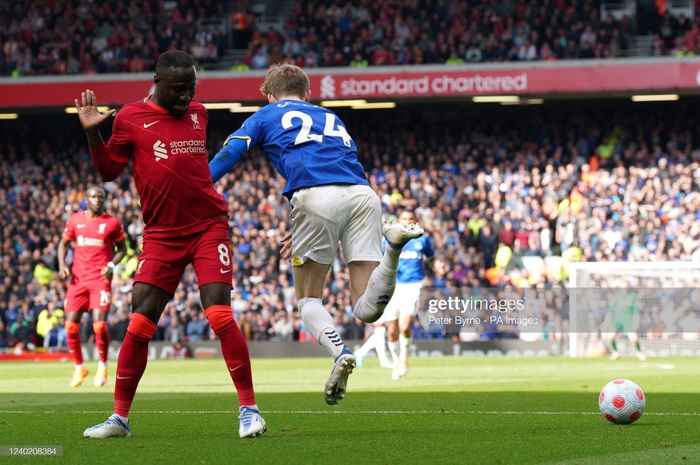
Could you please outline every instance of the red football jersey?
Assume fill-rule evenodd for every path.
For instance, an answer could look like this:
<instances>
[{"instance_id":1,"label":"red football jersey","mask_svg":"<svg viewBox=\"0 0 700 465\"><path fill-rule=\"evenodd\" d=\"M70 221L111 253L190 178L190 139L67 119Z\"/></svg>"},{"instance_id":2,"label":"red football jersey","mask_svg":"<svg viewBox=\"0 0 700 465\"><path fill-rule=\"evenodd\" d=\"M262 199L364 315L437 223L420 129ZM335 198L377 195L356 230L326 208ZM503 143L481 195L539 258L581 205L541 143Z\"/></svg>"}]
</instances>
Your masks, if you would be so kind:
<instances>
[{"instance_id":1,"label":"red football jersey","mask_svg":"<svg viewBox=\"0 0 700 465\"><path fill-rule=\"evenodd\" d=\"M113 127L113 133L107 144L107 150L114 161L126 163L132 158L135 182L140 197L145 229L144 233L147 238L166 238L175 234L189 234L205 230L214 222L228 221L227 204L223 196L216 191L212 182L206 147L206 127L208 120L208 114L202 103L191 101L186 114L182 116L175 116L146 99L142 101L127 104L117 113Z\"/></svg>"},{"instance_id":2,"label":"red football jersey","mask_svg":"<svg viewBox=\"0 0 700 465\"><path fill-rule=\"evenodd\" d=\"M74 253L73 264L71 272L71 282L75 284L97 281L104 282L104 278L101 274L101 270L113 257L115 248L114 243L123 240L125 236L121 222L115 217L104 213L96 218L89 218L84 210L71 215L64 228L63 235L66 240L73 241Z\"/></svg>"}]
</instances>

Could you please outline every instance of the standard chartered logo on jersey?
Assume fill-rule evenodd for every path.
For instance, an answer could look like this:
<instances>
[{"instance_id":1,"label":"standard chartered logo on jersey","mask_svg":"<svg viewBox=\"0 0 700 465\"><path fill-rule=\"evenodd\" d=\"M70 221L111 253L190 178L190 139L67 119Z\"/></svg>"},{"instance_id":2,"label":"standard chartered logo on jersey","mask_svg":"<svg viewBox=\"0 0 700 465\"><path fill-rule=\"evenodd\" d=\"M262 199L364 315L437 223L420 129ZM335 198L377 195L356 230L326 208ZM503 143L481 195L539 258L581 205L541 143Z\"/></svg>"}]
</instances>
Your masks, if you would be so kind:
<instances>
[{"instance_id":1,"label":"standard chartered logo on jersey","mask_svg":"<svg viewBox=\"0 0 700 465\"><path fill-rule=\"evenodd\" d=\"M159 140L154 143L153 148L156 161L160 161L162 159L167 159L168 157L168 153L164 143Z\"/></svg>"},{"instance_id":2,"label":"standard chartered logo on jersey","mask_svg":"<svg viewBox=\"0 0 700 465\"><path fill-rule=\"evenodd\" d=\"M156 141L153 145L154 154L156 161L160 161L162 159L168 159L169 155L186 154L206 154L206 150L205 141L200 139L192 139L188 140L173 141L169 143L168 148L166 148L166 144L160 140Z\"/></svg>"},{"instance_id":3,"label":"standard chartered logo on jersey","mask_svg":"<svg viewBox=\"0 0 700 465\"><path fill-rule=\"evenodd\" d=\"M93 238L85 237L81 235L79 235L76 239L77 244L79 247L88 246L95 246L100 247L104 245L104 240L102 239Z\"/></svg>"},{"instance_id":4,"label":"standard chartered logo on jersey","mask_svg":"<svg viewBox=\"0 0 700 465\"><path fill-rule=\"evenodd\" d=\"M177 154L189 154L202 153L206 154L206 150L205 141L200 139L191 139L189 140L173 141L169 143L170 153L174 155Z\"/></svg>"}]
</instances>

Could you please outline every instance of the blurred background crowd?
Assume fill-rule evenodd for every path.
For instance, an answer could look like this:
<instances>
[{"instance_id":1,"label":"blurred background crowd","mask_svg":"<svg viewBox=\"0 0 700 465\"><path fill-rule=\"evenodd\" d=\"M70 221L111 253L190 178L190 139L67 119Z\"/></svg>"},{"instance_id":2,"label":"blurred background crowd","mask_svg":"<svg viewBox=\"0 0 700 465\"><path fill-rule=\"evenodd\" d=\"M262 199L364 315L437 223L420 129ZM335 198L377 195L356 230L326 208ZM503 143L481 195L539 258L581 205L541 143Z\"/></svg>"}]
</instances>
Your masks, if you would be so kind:
<instances>
[{"instance_id":1,"label":"blurred background crowd","mask_svg":"<svg viewBox=\"0 0 700 465\"><path fill-rule=\"evenodd\" d=\"M647 104L642 108L625 103L587 101L518 107L407 104L390 113L338 111L358 146L359 156L389 220L405 207L414 210L438 252L435 266L428 272L428 287L560 287L568 277L567 264L572 261L629 261L700 260L698 116L692 100L678 104ZM70 0L0 2L0 76L113 73L152 71L158 54L173 47L191 52L202 68L246 70L285 60L303 67L432 64L458 65L469 62L605 58L639 55L691 55L698 51L699 16L673 15L664 1L640 3L637 17L601 15L601 2L580 0L494 1L421 0L341 3L317 0L293 1L282 28L263 27L252 1L223 3L207 0L96 2ZM56 351L65 346L62 308L66 285L57 278L57 243L68 215L85 207L85 190L92 184L100 184L76 118L56 113L0 123L0 216L0 348L32 344ZM284 184L265 157L255 152L216 185L229 204L234 256L233 308L243 332L249 340L309 340L296 311L290 263L279 259L280 240L289 228L289 206L280 193ZM129 320L132 278L139 254L143 225L133 179L128 169L115 182L107 184L107 211L120 219L128 236L129 254L116 268L109 326L113 341L122 340ZM155 339L176 342L207 340L214 337L203 314L195 276L189 269L158 325ZM366 329L352 315L346 266L341 255L333 265L323 300L346 339L362 339ZM216 153L225 137L239 126L245 116L210 112L209 153ZM449 338L444 329L423 327L415 323L416 338ZM89 341L91 328L86 315L82 340ZM650 37L649 47L639 48L639 36ZM232 63L225 56L231 48L240 52Z\"/></svg>"},{"instance_id":2,"label":"blurred background crowd","mask_svg":"<svg viewBox=\"0 0 700 465\"><path fill-rule=\"evenodd\" d=\"M557 289L568 278L567 265L570 261L631 261L700 260L700 198L697 193L700 174L697 112L692 103L646 104L642 113L638 104L582 102L573 109L570 104L553 102L540 106L511 107L450 105L442 108L410 104L397 110L362 112L338 111L352 134L373 188L379 194L387 220L403 208L413 209L435 245L437 260L428 277L428 287L534 287ZM18 120L0 125L4 163L0 171L0 213L3 225L0 246L0 306L2 345L35 340L36 322L44 309L53 314L62 307L65 285L55 277L57 266L56 250L62 228L70 213L85 208L84 192L89 185L98 181L76 117L59 115ZM279 259L280 240L290 226L288 201L280 195L284 183L264 155L254 151L215 186L228 199L234 256L233 307L244 333L250 340L308 340L296 310L290 263ZM130 312L130 292L143 230L139 202L129 170L107 185L107 211L121 219L129 239L129 255L117 266L109 327L115 342L123 338ZM196 341L213 337L202 311L195 275L188 270L175 296L162 316L156 338L169 341ZM325 304L348 339L363 339L364 327L352 317L347 268L340 255L334 264L326 287ZM211 111L209 152L214 154L230 131L238 127L245 116ZM417 326L417 337L443 338L444 331Z\"/></svg>"},{"instance_id":3,"label":"blurred background crowd","mask_svg":"<svg viewBox=\"0 0 700 465\"><path fill-rule=\"evenodd\" d=\"M141 0L95 2L83 0L19 0L0 4L0 76L11 76L151 72L159 54L169 49L181 49L192 53L201 69L265 69L269 64L285 61L304 67L358 67L386 65L437 64L457 65L465 63L658 56L664 55L691 56L699 52L700 21L690 0L674 3L687 4L688 8L672 11L669 0L640 0L631 11L605 10L600 0L434 0L337 2L326 0L300 0L293 2L186 0ZM272 10L281 10L286 5L289 15L269 21Z\"/></svg>"}]
</instances>

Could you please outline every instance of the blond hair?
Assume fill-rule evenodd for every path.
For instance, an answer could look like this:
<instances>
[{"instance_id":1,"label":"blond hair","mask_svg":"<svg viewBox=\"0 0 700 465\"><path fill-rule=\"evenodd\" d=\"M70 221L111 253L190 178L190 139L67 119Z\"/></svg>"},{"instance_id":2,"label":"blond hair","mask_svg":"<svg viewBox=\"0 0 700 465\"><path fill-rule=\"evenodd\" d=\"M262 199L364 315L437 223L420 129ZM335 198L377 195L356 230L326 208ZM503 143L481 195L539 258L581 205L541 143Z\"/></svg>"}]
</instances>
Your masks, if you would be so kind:
<instances>
[{"instance_id":1,"label":"blond hair","mask_svg":"<svg viewBox=\"0 0 700 465\"><path fill-rule=\"evenodd\" d=\"M264 82L260 88L261 93L265 96L269 94L273 95L276 99L287 96L295 96L303 100L310 88L310 83L308 75L298 66L290 64L275 64L270 67L266 74Z\"/></svg>"}]
</instances>

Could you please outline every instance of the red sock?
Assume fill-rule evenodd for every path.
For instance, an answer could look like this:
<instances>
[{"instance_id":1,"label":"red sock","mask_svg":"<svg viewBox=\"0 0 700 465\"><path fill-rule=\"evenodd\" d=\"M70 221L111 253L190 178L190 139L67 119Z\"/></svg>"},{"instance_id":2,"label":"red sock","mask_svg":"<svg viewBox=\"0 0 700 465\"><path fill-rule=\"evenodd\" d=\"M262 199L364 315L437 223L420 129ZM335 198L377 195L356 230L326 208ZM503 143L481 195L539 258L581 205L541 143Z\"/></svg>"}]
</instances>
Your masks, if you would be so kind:
<instances>
[{"instance_id":1,"label":"red sock","mask_svg":"<svg viewBox=\"0 0 700 465\"><path fill-rule=\"evenodd\" d=\"M82 351L80 333L80 324L70 321L65 321L66 335L66 341L69 351L73 356L76 366L81 365L84 363Z\"/></svg>"},{"instance_id":2,"label":"red sock","mask_svg":"<svg viewBox=\"0 0 700 465\"><path fill-rule=\"evenodd\" d=\"M128 416L139 382L146 368L148 356L148 344L156 329L156 324L140 313L133 313L118 358L114 397L115 401L114 413L124 417Z\"/></svg>"},{"instance_id":3,"label":"red sock","mask_svg":"<svg viewBox=\"0 0 700 465\"><path fill-rule=\"evenodd\" d=\"M109 337L109 333L107 329L107 325L105 321L96 321L93 323L93 327L95 334L95 339L99 355L100 362L106 363L107 361L109 344L110 340Z\"/></svg>"},{"instance_id":4,"label":"red sock","mask_svg":"<svg viewBox=\"0 0 700 465\"><path fill-rule=\"evenodd\" d=\"M238 393L240 407L256 405L250 362L248 347L244 337L234 320L231 306L215 305L206 309L205 313L210 324L215 333L220 340L221 349L231 377Z\"/></svg>"}]
</instances>

